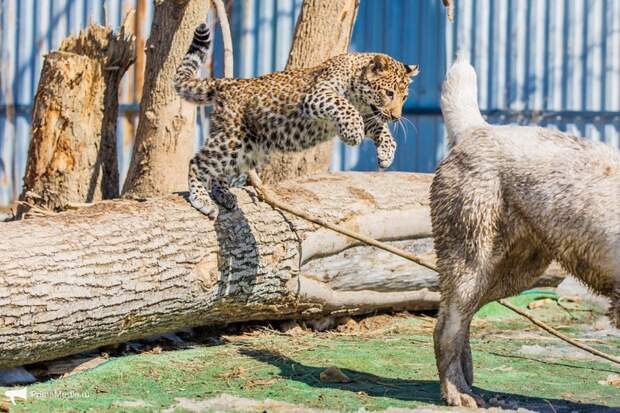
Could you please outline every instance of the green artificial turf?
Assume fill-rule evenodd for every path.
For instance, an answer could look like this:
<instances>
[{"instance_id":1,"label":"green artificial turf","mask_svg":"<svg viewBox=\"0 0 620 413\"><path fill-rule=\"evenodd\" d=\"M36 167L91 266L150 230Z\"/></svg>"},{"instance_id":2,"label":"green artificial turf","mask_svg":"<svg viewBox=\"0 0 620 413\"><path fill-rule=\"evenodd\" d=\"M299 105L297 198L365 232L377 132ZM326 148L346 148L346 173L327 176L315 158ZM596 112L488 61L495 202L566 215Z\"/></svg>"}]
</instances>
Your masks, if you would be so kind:
<instances>
[{"instance_id":1,"label":"green artificial turf","mask_svg":"<svg viewBox=\"0 0 620 413\"><path fill-rule=\"evenodd\" d=\"M418 407L441 404L432 345L433 319L429 317L400 316L396 317L378 317L374 326L341 333L310 333L292 336L270 331L224 338L224 344L212 346L199 344L187 349L132 355L114 358L94 369L71 376L28 386L31 397L26 401L18 400L11 410L17 412L82 411L108 412L158 411L176 406L175 398L206 399L223 393L254 399L272 399L304 406L342 411L379 410L391 407ZM495 396L532 410L547 411L611 412L620 410L620 388L603 384L610 374L620 374L620 367L590 357L574 358L571 354L579 352L550 337L513 313L497 304L490 304L481 309L472 326L472 344L475 365L476 387L487 399ZM576 311L570 314L553 303L531 312L565 332L579 336L592 331L591 325L600 315L587 311ZM332 384L322 382L318 375L329 366L337 366L353 382ZM616 337L587 341L590 345L617 354L620 342ZM512 302L523 307L541 294L531 294L513 298ZM524 346L542 352L523 352Z\"/></svg>"}]
</instances>

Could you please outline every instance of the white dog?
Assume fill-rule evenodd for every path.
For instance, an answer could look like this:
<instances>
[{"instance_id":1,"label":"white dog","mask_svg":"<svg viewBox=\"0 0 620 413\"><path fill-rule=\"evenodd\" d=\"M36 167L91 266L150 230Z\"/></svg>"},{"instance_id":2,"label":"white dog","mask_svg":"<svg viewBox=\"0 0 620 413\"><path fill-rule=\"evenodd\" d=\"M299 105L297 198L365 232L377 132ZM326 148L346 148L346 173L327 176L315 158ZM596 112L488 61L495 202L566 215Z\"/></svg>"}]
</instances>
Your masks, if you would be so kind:
<instances>
[{"instance_id":1,"label":"white dog","mask_svg":"<svg viewBox=\"0 0 620 413\"><path fill-rule=\"evenodd\" d=\"M553 259L595 291L612 299L611 316L618 326L620 319L620 153L609 145L579 139L548 128L488 125L483 119L477 104L476 72L460 57L449 70L442 89L441 106L452 149L437 171L431 189L431 209L434 238L440 273L442 299L434 338L442 395L449 405L474 407L485 403L472 392L473 371L469 339L470 322L477 309L488 302L516 294L531 286Z\"/></svg>"}]
</instances>

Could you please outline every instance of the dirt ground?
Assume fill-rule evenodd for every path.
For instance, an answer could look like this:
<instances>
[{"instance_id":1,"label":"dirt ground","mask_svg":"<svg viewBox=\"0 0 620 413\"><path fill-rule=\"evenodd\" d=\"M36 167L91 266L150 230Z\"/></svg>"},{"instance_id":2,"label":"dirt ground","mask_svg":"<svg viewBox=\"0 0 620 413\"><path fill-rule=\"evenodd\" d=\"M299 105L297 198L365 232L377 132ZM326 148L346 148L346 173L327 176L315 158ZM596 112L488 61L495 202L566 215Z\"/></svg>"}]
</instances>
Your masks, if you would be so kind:
<instances>
[{"instance_id":1,"label":"dirt ground","mask_svg":"<svg viewBox=\"0 0 620 413\"><path fill-rule=\"evenodd\" d=\"M17 412L80 411L111 412L205 412L210 411L263 412L387 411L392 412L428 412L447 411L440 401L432 345L433 316L400 314L338 320L341 324L327 331L319 332L295 323L232 326L220 331L199 329L125 344L72 358L26 367L40 381L27 385L28 399L15 399L15 406L5 401L1 408ZM472 343L475 364L476 388L494 407L489 411L586 412L620 412L620 367L573 348L539 330L527 321L495 303L482 308L474 320ZM610 327L600 308L590 303L559 298L554 292L532 291L510 300L563 331L599 349L616 354L620 346L620 333ZM25 386L13 386L9 390L18 390ZM10 388L1 387L0 395Z\"/></svg>"}]
</instances>

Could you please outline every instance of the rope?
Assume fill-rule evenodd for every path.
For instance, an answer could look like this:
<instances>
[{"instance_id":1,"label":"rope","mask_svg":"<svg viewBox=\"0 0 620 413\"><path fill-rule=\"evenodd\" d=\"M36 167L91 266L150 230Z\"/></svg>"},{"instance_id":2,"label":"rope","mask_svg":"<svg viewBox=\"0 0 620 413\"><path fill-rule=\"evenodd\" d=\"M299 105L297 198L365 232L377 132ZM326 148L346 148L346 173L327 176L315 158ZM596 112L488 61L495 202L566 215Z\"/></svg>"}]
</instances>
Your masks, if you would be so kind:
<instances>
[{"instance_id":1,"label":"rope","mask_svg":"<svg viewBox=\"0 0 620 413\"><path fill-rule=\"evenodd\" d=\"M323 220L278 200L264 187L261 180L255 171L251 170L248 174L249 181L264 202L275 208L282 210L311 222L347 236L363 243L386 251L416 263L429 269L438 272L437 268L431 263L412 253L366 236L343 227ZM578 342L516 307L504 299L497 300L502 305L530 321L537 326L554 336L578 348L612 362L620 365L620 358L611 355L584 344Z\"/></svg>"}]
</instances>

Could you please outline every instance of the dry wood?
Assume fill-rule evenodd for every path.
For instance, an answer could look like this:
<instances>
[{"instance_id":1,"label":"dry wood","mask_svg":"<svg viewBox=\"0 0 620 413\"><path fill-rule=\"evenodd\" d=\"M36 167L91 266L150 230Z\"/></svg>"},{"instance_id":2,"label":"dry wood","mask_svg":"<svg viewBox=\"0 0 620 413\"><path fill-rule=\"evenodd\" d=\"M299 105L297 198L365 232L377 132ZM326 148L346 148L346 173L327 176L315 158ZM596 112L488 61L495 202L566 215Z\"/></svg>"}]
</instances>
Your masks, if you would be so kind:
<instances>
[{"instance_id":1,"label":"dry wood","mask_svg":"<svg viewBox=\"0 0 620 413\"><path fill-rule=\"evenodd\" d=\"M436 272L403 258L395 256L389 252L365 245L359 245L331 256L312 260L303 264L302 271L306 277L320 282L335 290L351 291L368 290L383 292L397 292L407 290L414 290L426 288L432 291L439 291L439 280ZM413 253L430 262L435 263L434 247L432 237L418 239L389 242L392 246ZM555 262L536 283L533 287L556 287L564 280L566 273Z\"/></svg>"},{"instance_id":2,"label":"dry wood","mask_svg":"<svg viewBox=\"0 0 620 413\"><path fill-rule=\"evenodd\" d=\"M221 214L214 222L192 208L184 197L177 195L141 202L130 200L105 201L89 207L45 217L1 224L3 236L0 241L0 306L3 310L0 325L0 368L54 358L101 346L190 326L262 319L310 318L331 314L358 314L381 309L426 310L436 308L440 294L417 287L397 292L335 290L303 273L302 264L316 258L335 254L355 244L353 240L273 208L259 200L252 188L234 189L241 207L237 211ZM376 239L392 240L430 236L428 193L431 176L400 173L345 173L317 175L303 180L283 183L272 190L278 198L324 221L333 222Z\"/></svg>"},{"instance_id":3,"label":"dry wood","mask_svg":"<svg viewBox=\"0 0 620 413\"><path fill-rule=\"evenodd\" d=\"M89 202L117 197L119 182L116 149L116 126L118 110L118 89L121 78L133 61L134 55L133 37L125 26L117 33L113 33L112 29L96 25L91 25L76 36L65 39L58 50L45 56L33 111L32 133L23 191L19 199L23 202L17 212L20 216L30 209L24 205L31 205L50 210L63 210L70 202Z\"/></svg>"},{"instance_id":4,"label":"dry wood","mask_svg":"<svg viewBox=\"0 0 620 413\"><path fill-rule=\"evenodd\" d=\"M187 189L188 163L194 151L195 133L195 105L184 101L175 93L172 83L172 76L191 42L195 27L206 19L209 1L203 0L162 0L156 2L151 32L146 47L146 69L137 132L132 157L123 189L123 195L127 197L146 197L166 194Z\"/></svg>"},{"instance_id":5,"label":"dry wood","mask_svg":"<svg viewBox=\"0 0 620 413\"><path fill-rule=\"evenodd\" d=\"M134 18L134 33L136 37L136 56L133 73L133 88L130 92L133 102L141 101L144 84L145 65L146 61L145 47L146 45L144 33L144 26L147 19L147 0L137 0L136 7L136 12Z\"/></svg>"},{"instance_id":6,"label":"dry wood","mask_svg":"<svg viewBox=\"0 0 620 413\"><path fill-rule=\"evenodd\" d=\"M299 209L297 209L288 204L281 202L272 196L262 183L255 171L250 171L249 178L251 183L259 192L263 200L274 207L282 210L326 228L339 233L368 245L380 248L393 254L409 260L434 271L437 271L433 263L414 254L386 243L382 243L373 238L325 220Z\"/></svg>"},{"instance_id":7,"label":"dry wood","mask_svg":"<svg viewBox=\"0 0 620 413\"><path fill-rule=\"evenodd\" d=\"M347 52L360 0L304 0L297 23L294 38L286 68L291 69L303 68L316 66L331 57ZM273 156L268 165L261 170L261 178L267 183L273 183L292 178L327 172L330 166L333 145L333 141L329 141L297 154L283 154Z\"/></svg>"},{"instance_id":8,"label":"dry wood","mask_svg":"<svg viewBox=\"0 0 620 413\"><path fill-rule=\"evenodd\" d=\"M211 0L215 7L217 16L220 23L224 48L224 78L232 78L234 66L233 59L233 46L231 32L225 6L223 0Z\"/></svg>"}]
</instances>

